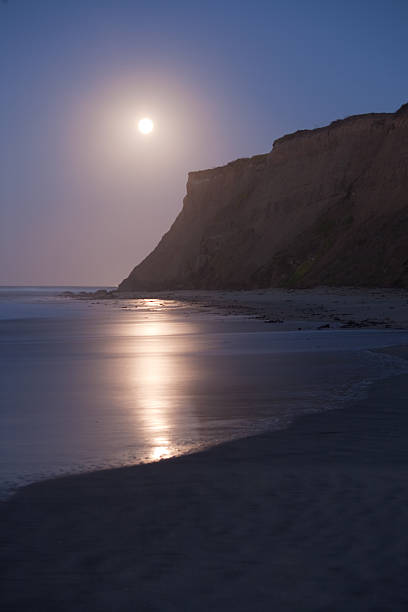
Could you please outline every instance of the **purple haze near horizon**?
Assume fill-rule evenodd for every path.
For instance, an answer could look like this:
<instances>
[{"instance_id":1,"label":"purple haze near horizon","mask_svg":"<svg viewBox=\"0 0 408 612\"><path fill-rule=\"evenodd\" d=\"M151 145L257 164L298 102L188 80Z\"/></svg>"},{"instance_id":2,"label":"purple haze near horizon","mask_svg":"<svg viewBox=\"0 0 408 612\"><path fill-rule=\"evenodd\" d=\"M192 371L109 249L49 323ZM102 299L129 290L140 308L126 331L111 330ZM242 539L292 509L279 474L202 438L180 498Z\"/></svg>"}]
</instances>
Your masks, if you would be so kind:
<instances>
[{"instance_id":1,"label":"purple haze near horizon","mask_svg":"<svg viewBox=\"0 0 408 612\"><path fill-rule=\"evenodd\" d=\"M406 85L408 4L404 1L321 1L189 2L86 1L9 0L0 4L0 68L2 91L0 102L1 145L0 150L0 284L117 284L155 245L181 208L188 171L224 164L232 159L269 151L275 138L298 129L316 127L347 115L375 111L391 112L408 99ZM143 115L151 116L158 126L154 134L144 140L134 129L134 122Z\"/></svg>"}]
</instances>

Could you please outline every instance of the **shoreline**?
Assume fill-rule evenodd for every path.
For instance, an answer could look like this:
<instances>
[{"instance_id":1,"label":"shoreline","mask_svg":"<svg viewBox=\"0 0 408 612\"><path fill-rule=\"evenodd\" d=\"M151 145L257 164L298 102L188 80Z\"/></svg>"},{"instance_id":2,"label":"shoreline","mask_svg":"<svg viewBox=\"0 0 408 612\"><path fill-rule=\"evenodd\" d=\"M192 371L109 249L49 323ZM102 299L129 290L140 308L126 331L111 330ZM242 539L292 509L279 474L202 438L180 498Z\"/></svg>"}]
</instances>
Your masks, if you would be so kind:
<instances>
[{"instance_id":1,"label":"shoreline","mask_svg":"<svg viewBox=\"0 0 408 612\"><path fill-rule=\"evenodd\" d=\"M395 372L389 373L382 377L367 381L362 381L364 390L360 390L360 383L344 398L333 408L319 409L312 412L307 411L303 413L295 414L280 422L280 427L254 425L251 432L244 435L234 435L214 442L210 441L199 443L192 448L185 451L181 451L166 457L160 457L156 459L144 459L137 462L120 465L103 466L90 469L86 468L47 475L27 482L10 489L6 495L0 496L0 505L9 501L26 488L40 484L78 476L86 476L102 472L106 472L160 463L186 456L196 455L233 442L265 435L269 435L279 431L284 431L292 427L300 419L307 418L313 414L319 414L330 413L334 411L341 410L350 405L364 400L367 391L365 390L382 381L402 375L408 374L408 345L391 344L381 347L361 349L370 353L387 355L397 360L394 364ZM398 365L406 362L407 371ZM374 330L366 330L369 332Z\"/></svg>"},{"instance_id":2,"label":"shoreline","mask_svg":"<svg viewBox=\"0 0 408 612\"><path fill-rule=\"evenodd\" d=\"M402 374L373 383L366 398L346 407L299 417L286 429L228 442L201 452L148 464L64 477L27 486L1 505L4 581L3 610L113 610L209 610L280 610L284 611L406 609L408 590L405 584L408 514L405 509L408 502L408 451L405 444L408 434L408 374ZM381 349L408 360L408 346Z\"/></svg>"},{"instance_id":3,"label":"shoreline","mask_svg":"<svg viewBox=\"0 0 408 612\"><path fill-rule=\"evenodd\" d=\"M316 288L293 289L274 288L270 289L229 291L219 290L187 290L124 292L102 290L93 294L85 292L81 295L70 294L66 296L95 301L104 300L133 303L137 299L174 300L191 304L197 307L227 315L238 315L263 320L272 329L290 330L311 329L408 329L408 290L395 288L331 287L314 287Z\"/></svg>"},{"instance_id":4,"label":"shoreline","mask_svg":"<svg viewBox=\"0 0 408 612\"><path fill-rule=\"evenodd\" d=\"M299 376L304 369L303 365L310 366L312 377L314 376L313 371L317 372L317 368L313 364L313 360L318 358L319 353L326 350L330 351L333 357L329 357L329 362L333 362L334 358L334 353L337 352L336 361L339 356L338 361L340 365L342 351L345 351L349 349L354 350L355 343L354 336L358 336L362 339L357 341L362 343L360 349L370 349L373 343L372 340L374 337L374 345L387 346L387 344L395 344L399 340L407 342L407 336L406 332L400 332L394 329L380 329L344 330L340 328L325 329L323 324L323 331L315 331L320 328L316 327L316 319L310 323L308 328L308 321L302 321L303 328L305 332L304 334L299 333L294 325L294 321L289 319L282 324L274 324L264 325L260 317L254 316L252 310L250 315L246 314L242 316L243 307L242 304L237 302L238 306L234 311L232 315L228 315L231 296L230 294L220 294L216 293L216 297L219 303L224 300L226 307L217 311L213 305L209 304L208 299L208 291L197 297L197 303L191 303L192 297L190 294L183 294L183 302L176 300L176 296L172 296L175 301L172 303L167 303L165 299L153 298L141 299L140 302L135 304L134 301L121 301L116 304L109 300L102 302L100 306L96 306L89 301L75 304L73 303L69 306L73 311L78 310L88 312L90 317L94 320L95 313L102 313L103 329L103 333L107 333L109 338L111 338L113 327L107 323L113 316L117 322L123 321L128 322L132 328L135 321L138 320L143 321L146 315L154 318L166 320L172 318L174 313L176 313L180 331L184 325L188 330L188 326L193 326L196 319L203 322L208 321L210 330L213 326L220 331L228 328L239 332L245 331L245 326L250 326L251 334L247 335L243 335L241 340L239 335L236 337L240 340L236 342L233 335L224 339L216 333L214 337L216 340L215 344L209 341L209 346L203 351L215 352L213 357L207 356L204 361L198 362L195 365L196 371L203 363L207 366L216 358L218 363L225 375L224 378L217 375L219 380L217 382L217 376L206 391L206 388L197 384L195 388L191 388L192 394L196 393L197 400L191 413L193 418L198 422L195 424L196 430L191 438L190 442L185 444L182 436L175 440L175 444L178 450L173 454L181 454L180 449L184 447L184 452L194 452L194 447L210 446L213 439L215 444L229 439L240 438L244 435L251 435L267 429L270 419L272 420L271 428L274 428L276 420L280 420L285 424L292 419L292 414L285 414L285 410L292 410L291 402L293 403L293 414L305 412L313 408L310 398L314 398L315 403L319 409L324 408L325 405L331 405L331 396L338 397L343 405L345 401L349 401L352 394L348 394L348 386L341 384L342 378L341 369L338 369L339 375L331 377L327 385L324 377L320 376L321 380L319 384L313 388L312 383L309 385L309 379L303 378L302 383L310 386L308 393L307 391L303 402L301 389L296 393L292 402L291 397L295 391L291 390L290 386L285 389L285 381L282 387L279 382L292 379L288 374L292 368L291 376ZM134 445L134 438L130 439L129 436L124 438L128 442L128 446L122 442L116 453L108 453L107 457L104 453L99 453L99 448L103 448L103 444L107 441L102 437L102 443L91 442L95 439L94 432L95 426L90 426L87 430L85 426L86 435L83 436L84 441L87 435L89 440L85 446L83 443L83 448L79 447L79 452L82 452L83 457L85 458L84 462L77 461L78 451L71 452L71 448L75 448L75 440L82 439L77 437L69 442L68 440L68 446L65 451L67 458L72 454L72 469L69 459L61 461L57 452L57 463L51 460L51 463L44 461L42 464L36 463L38 454L41 450L41 439L39 442L40 445L36 451L32 453L33 465L37 465L36 470L32 469L32 473L20 461L18 447L10 447L10 452L9 456L14 460L14 465L18 466L21 465L22 469L20 473L10 470L7 472L7 465L3 464L3 470L2 475L4 475L2 482L4 484L2 492L2 499L7 499L11 491L18 489L27 484L61 476L64 474L72 474L92 471L100 469L106 469L118 467L122 465L141 463L149 460L149 457L159 458L159 453L163 446L161 441L167 433L161 433L160 441L155 444L160 448L153 448L154 442L150 443L150 447L145 450L142 444L141 449ZM243 414L244 418L241 424L233 423L231 436L229 431L225 431L228 426L228 420L225 421L225 425L221 425L221 429L224 428L223 432L221 431L220 435L204 434L204 444L203 438L200 432L201 423L205 422L202 417L197 417L194 412L198 410L198 414L205 415L208 407L213 420L218 418L216 409L215 413L212 405L218 402L220 409L225 403L227 407L229 402L233 402L235 406L240 406L240 398L239 393L234 398L228 396L234 386L235 392L239 391L240 384L242 389L249 389L251 384L256 384L258 389L262 383L265 387L265 390L270 389L272 393L268 394L274 402L273 395L275 394L278 399L275 403L277 408L277 413L268 411L262 412L262 399L257 403L256 397L262 397L255 390L253 395L246 396L244 402L247 407L248 417L244 423L246 412L240 408L235 411L237 415ZM140 363L140 370L145 371L146 367L150 367L161 363L158 358L146 358L142 356L140 361L139 356L135 357L132 345L126 339L126 344L124 344L122 349L122 339L117 343L116 332L113 332L115 350L117 351L119 346L124 355L129 355L128 359L123 361L123 366L120 367L120 371L124 371L124 368L130 368L130 372L134 371L135 363ZM101 402L105 402L106 407L115 406L115 398L109 396L110 389L108 384L103 393L97 395L94 389L83 401L79 412L86 414L89 406L102 406ZM60 360L65 361L64 352L67 348L66 342L66 338L70 337L74 338L79 337L78 330L72 335L72 329L61 327L60 319L56 319L60 328L61 336L60 340L63 340L55 354ZM184 362L183 367L178 366L179 370L175 369L171 364L171 358L167 367L173 370L173 383L165 376L166 372L164 369L164 386L170 384L174 385L174 375L178 375L180 380L182 380L183 372L187 372L190 366L188 361ZM243 349L243 355L248 355L244 358L248 360L248 367L242 368L238 359L234 360L234 365L232 369L228 367L229 354L235 352L236 349L239 353ZM18 395L17 390L12 391L17 402L24 406L25 396L32 402L36 396L36 387L35 383L32 389L32 393L26 392L23 396ZM292 365L288 367L288 358L284 356L280 357L274 364L274 355L283 351L285 355L288 351L290 353L294 350L293 358L297 360L297 366L298 370ZM191 336L183 336L183 340L185 347L183 350L197 352L197 346ZM102 382L109 374L109 370L119 362L115 358L111 363L104 359L99 362L106 365L103 370L104 375L100 377ZM377 376L368 374L369 370L364 367L360 368L358 378L363 378L362 383L364 387L364 380L373 380ZM282 293L279 289L278 294L278 300L281 306L287 308L287 292ZM65 436L64 431L60 431L58 419L50 422L54 423L54 429L60 437L63 443ZM253 293L244 292L241 297L246 301L248 300L248 294L251 299L259 300L259 292ZM5 430L3 450L7 452L9 440L12 445L14 440L10 437ZM93 356L98 354L99 347L95 344L90 345L87 341L87 348ZM307 362L302 362L303 358L298 355L304 351L312 351L311 360L308 359ZM389 368L386 360L380 360L379 368L381 369L381 374L385 373L384 369L388 372ZM309 302L311 294L317 302L316 291L304 293L303 291L297 293L302 297L306 295ZM86 350L78 344L68 346L69 351L76 352ZM148 393L148 400L152 392L154 399L156 396L149 385L142 385L143 391ZM90 335L91 339L101 337L102 328L97 327L97 333L92 332ZM47 397L47 395L39 394L36 403L39 406L47 406L47 403L41 401L41 397ZM379 341L375 340L376 335L380 336L383 334L390 338L390 342L388 343L387 339ZM268 308L270 305L271 294L275 295L274 291L267 292L266 301ZM167 341L167 336L163 336L166 338L165 354L167 354L167 350L173 346L171 340ZM350 370L350 361L346 360L344 364L349 370L349 374L354 377L354 369ZM208 370L208 374L211 374L210 379L212 375L221 369L217 366L212 369ZM49 375L48 373L44 379L43 387L46 391L48 388L48 382L47 378ZM123 387L127 389L128 381L128 376L122 378ZM131 339L133 336L133 331L129 334L124 334L122 338L128 338L131 342L135 342ZM22 345L21 358L27 359L27 352ZM33 319L36 326L43 325L43 320L39 319L37 324L37 319ZM43 359L47 359L47 351L44 346L42 350ZM53 327L51 335L47 330L48 336L51 340L56 333ZM142 417L148 424L150 419L148 411L146 415ZM229 377L231 376L236 372L235 382L229 381ZM61 368L56 367L55 372L56 376L60 375ZM160 332L164 327L160 328L152 328L154 333ZM322 362L322 371L326 372L325 359ZM169 437L169 445L174 445L174 438ZM98 423L98 412L94 413L95 423ZM327 291L321 288L317 293L320 295ZM366 365L371 369L371 363L365 359ZM91 416L85 423L86 427L92 420ZM270 357L266 358L266 354L270 352L271 347L273 347ZM260 334L254 335L251 331L259 330ZM255 359L258 359L258 366L250 366L255 363ZM201 345L201 341L205 334L197 338ZM285 406L285 401L288 406L280 410L279 405ZM72 361L71 367L77 367L76 362ZM71 399L64 400L68 407ZM99 428L98 433L103 430L102 426L95 425ZM205 399L203 394L204 390L208 397ZM6 321L5 324L9 325L13 321ZM45 325L48 326L50 321L44 321ZM128 397L132 398L135 396L130 393ZM265 292L261 292L261 297L264 297ZM53 368L53 363L46 366ZM224 387L225 391L223 396L221 392ZM83 435L83 428L78 434ZM332 344L338 346L333 350ZM171 451L166 454L173 456ZM34 356L36 350L33 344ZM87 454L94 459L88 459ZM286 296L283 302L282 301L282 296ZM337 387L333 384L336 379ZM241 315L234 318L234 314ZM259 407L259 414L255 412ZM253 427L253 423L260 424ZM120 326L115 329L119 330L122 328ZM275 418L275 414L278 414L278 419ZM110 308L105 308L105 306L113 306ZM52 439L50 436L50 444L52 444ZM89 323L85 326L89 329ZM252 353L255 357L249 357ZM193 448L185 448L190 445ZM131 417L129 422L133 423ZM327 393L332 390L334 393ZM185 413L190 415L190 411ZM125 450L129 447L130 451ZM315 353L315 347L318 351ZM212 292L209 297L213 296ZM21 323L19 323L20 328L21 330ZM143 330L144 323L141 328ZM362 353L363 360L365 358ZM260 373L264 370L264 374ZM282 392L282 396L278 394ZM104 427L108 431L109 428ZM77 304L80 307L76 308ZM51 324L54 325L54 320ZM124 333L121 330L120 334ZM270 332L273 332L271 337ZM176 361L176 364L181 362ZM250 370L253 373L249 374ZM216 313L215 317L212 315ZM141 379L143 383L143 376ZM39 414L41 414L41 407ZM107 317L103 314L106 313ZM333 403L336 404L337 400ZM124 330L126 328L122 326ZM373 368L377 366L373 365ZM315 315L314 311L312 314ZM164 326L167 324L163 323ZM89 414L92 415L91 411ZM398 370L398 362L397 367Z\"/></svg>"}]
</instances>

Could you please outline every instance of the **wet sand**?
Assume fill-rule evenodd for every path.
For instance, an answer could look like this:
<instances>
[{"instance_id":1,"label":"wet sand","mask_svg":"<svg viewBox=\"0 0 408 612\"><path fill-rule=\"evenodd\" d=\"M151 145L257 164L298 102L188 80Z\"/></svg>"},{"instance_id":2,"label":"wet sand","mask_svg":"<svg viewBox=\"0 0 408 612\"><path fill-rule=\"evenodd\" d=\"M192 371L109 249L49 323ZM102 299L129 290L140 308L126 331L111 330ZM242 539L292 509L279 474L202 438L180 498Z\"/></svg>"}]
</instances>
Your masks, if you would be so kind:
<instances>
[{"instance_id":1,"label":"wet sand","mask_svg":"<svg viewBox=\"0 0 408 612\"><path fill-rule=\"evenodd\" d=\"M367 398L344 409L299 418L289 429L227 443L204 452L157 463L47 481L26 487L1 506L2 611L188 611L227 610L246 611L406 611L408 604L408 485L408 376L404 374L380 381L371 387ZM408 359L408 348L384 349Z\"/></svg>"},{"instance_id":2,"label":"wet sand","mask_svg":"<svg viewBox=\"0 0 408 612\"><path fill-rule=\"evenodd\" d=\"M132 297L155 297L159 299L175 299L196 305L201 308L236 315L243 315L261 319L268 323L270 329L287 330L328 328L337 329L363 328L374 329L408 329L408 291L404 289L337 287L319 287L308 289L291 289L277 288L261 290L239 291L208 291L184 290L168 292L133 293L121 294L114 292L108 294L110 299L129 300L128 307L132 305Z\"/></svg>"}]
</instances>

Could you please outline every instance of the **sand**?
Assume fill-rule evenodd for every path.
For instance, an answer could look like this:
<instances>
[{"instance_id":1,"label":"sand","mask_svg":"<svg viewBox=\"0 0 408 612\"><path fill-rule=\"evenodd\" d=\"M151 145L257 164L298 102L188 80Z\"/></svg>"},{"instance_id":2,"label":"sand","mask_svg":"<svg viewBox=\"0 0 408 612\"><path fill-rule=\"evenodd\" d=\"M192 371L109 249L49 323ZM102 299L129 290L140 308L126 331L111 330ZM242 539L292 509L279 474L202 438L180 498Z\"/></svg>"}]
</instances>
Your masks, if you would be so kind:
<instances>
[{"instance_id":1,"label":"sand","mask_svg":"<svg viewBox=\"0 0 408 612\"><path fill-rule=\"evenodd\" d=\"M311 289L289 289L277 288L261 290L239 291L230 291L182 290L169 292L129 293L107 292L105 296L124 307L132 308L133 298L154 298L159 301L169 299L183 301L209 311L252 317L264 320L271 330L289 330L326 328L337 329L365 328L370 329L408 329L408 291L404 289L337 287L318 287ZM93 294L86 294L83 299L89 299Z\"/></svg>"},{"instance_id":2,"label":"sand","mask_svg":"<svg viewBox=\"0 0 408 612\"><path fill-rule=\"evenodd\" d=\"M147 465L99 472L38 483L20 490L10 501L1 505L2 612L11 611L150 611L322 611L405 611L408 607L408 444L408 375L401 375L378 382L370 388L367 398L345 409L311 415L297 420L289 429L235 441L196 454ZM408 357L408 347L391 349L401 357Z\"/></svg>"}]
</instances>

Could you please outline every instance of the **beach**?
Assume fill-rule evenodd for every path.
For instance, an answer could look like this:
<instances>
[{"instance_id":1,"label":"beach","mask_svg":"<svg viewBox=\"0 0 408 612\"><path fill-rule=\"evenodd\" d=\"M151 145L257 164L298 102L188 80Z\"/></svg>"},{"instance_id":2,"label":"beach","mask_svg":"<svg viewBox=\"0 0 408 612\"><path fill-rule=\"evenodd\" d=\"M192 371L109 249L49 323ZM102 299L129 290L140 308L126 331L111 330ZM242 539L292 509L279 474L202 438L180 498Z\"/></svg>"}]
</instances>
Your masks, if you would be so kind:
<instances>
[{"instance_id":1,"label":"beach","mask_svg":"<svg viewBox=\"0 0 408 612\"><path fill-rule=\"evenodd\" d=\"M216 319L200 337L206 346L199 363L215 363L221 381L234 380L234 401L241 397L243 406L276 406L287 400L290 386L298 392L295 411L278 413L280 421L251 436L249 427L241 429L233 440L209 443L200 453L190 446L183 455L152 463L96 471L38 482L22 488L0 505L2 586L0 599L2 611L173 611L177 610L332 611L406 610L408 602L407 573L408 477L408 375L404 368L408 355L406 332L396 329L404 324L403 294L399 294L400 318L387 329L319 329L325 322L321 315L303 320L304 329L277 331L278 322L263 326L262 318L251 331L240 322L226 334L220 332L229 323ZM229 405L225 387L208 372L202 384L212 380L211 393L204 396L202 409L215 399ZM209 306L208 296L194 307L206 309L205 321L221 308L218 295ZM197 380L190 389L190 398L203 395ZM289 378L280 391L281 400L273 395L282 376ZM124 300L123 322L136 303ZM197 321L193 310L182 311L187 321ZM168 360L177 358L168 345ZM184 363L194 363L191 350ZM346 391L337 383L348 380ZM175 387L166 383L163 393ZM152 345L151 335L142 341ZM156 307L163 298L154 297ZM249 316L263 316L258 310ZM326 396L327 389L337 392Z\"/></svg>"},{"instance_id":2,"label":"beach","mask_svg":"<svg viewBox=\"0 0 408 612\"><path fill-rule=\"evenodd\" d=\"M403 375L374 384L367 398L346 409L307 416L295 422L289 429L231 442L201 453L151 464L47 481L24 488L1 508L2 554L4 566L2 610L147 610L280 610L284 611L347 610L406 610L407 605L408 453L406 442L408 431L408 376Z\"/></svg>"},{"instance_id":3,"label":"beach","mask_svg":"<svg viewBox=\"0 0 408 612\"><path fill-rule=\"evenodd\" d=\"M132 299L146 297L155 299L184 301L210 311L223 312L232 315L243 315L261 320L277 330L293 330L316 329L322 326L333 329L408 329L408 294L406 289L392 288L346 287L316 287L304 289L275 288L256 290L217 291L195 290L186 290L151 292L107 292L105 298L117 300L121 303L127 303L132 308Z\"/></svg>"},{"instance_id":4,"label":"beach","mask_svg":"<svg viewBox=\"0 0 408 612\"><path fill-rule=\"evenodd\" d=\"M0 0L2 164L0 208L0 612L408 612L408 101L406 95L408 2L184 2Z\"/></svg>"}]
</instances>

